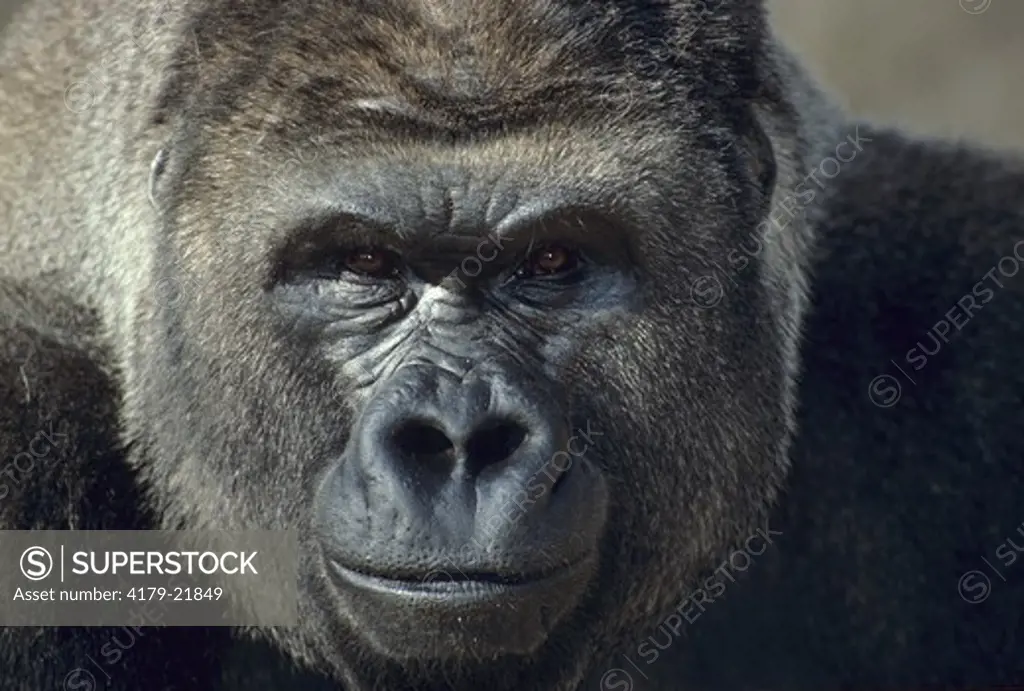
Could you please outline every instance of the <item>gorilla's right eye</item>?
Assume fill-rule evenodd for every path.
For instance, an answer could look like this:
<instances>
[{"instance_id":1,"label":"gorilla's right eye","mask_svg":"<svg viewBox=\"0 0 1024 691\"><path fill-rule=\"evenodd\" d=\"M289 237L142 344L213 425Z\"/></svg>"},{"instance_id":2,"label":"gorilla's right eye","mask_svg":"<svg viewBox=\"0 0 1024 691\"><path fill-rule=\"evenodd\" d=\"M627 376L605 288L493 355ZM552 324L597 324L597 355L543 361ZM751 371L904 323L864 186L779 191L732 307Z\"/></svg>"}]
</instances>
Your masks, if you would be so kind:
<instances>
[{"instance_id":1,"label":"gorilla's right eye","mask_svg":"<svg viewBox=\"0 0 1024 691\"><path fill-rule=\"evenodd\" d=\"M397 272L400 260L396 254L388 250L376 247L361 247L353 250L346 255L343 261L344 267L348 270L366 277L383 279L393 277Z\"/></svg>"}]
</instances>

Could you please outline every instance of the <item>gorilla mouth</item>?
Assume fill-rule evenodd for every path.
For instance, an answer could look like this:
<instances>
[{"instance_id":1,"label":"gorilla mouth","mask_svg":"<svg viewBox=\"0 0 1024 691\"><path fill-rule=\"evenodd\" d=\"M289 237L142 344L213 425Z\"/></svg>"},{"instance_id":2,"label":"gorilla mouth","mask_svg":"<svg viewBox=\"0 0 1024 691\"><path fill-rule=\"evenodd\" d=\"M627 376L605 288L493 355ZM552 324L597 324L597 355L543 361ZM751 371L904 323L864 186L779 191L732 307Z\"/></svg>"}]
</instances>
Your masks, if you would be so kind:
<instances>
[{"instance_id":1,"label":"gorilla mouth","mask_svg":"<svg viewBox=\"0 0 1024 691\"><path fill-rule=\"evenodd\" d=\"M546 571L514 575L479 570L465 571L452 567L451 572L435 570L416 577L409 573L383 575L349 568L333 558L327 558L329 571L342 607L355 632L376 651L394 659L441 659L455 657L477 659L507 654L524 655L533 653L544 643L557 624L580 600L595 570L598 561L596 550L571 563Z\"/></svg>"},{"instance_id":2,"label":"gorilla mouth","mask_svg":"<svg viewBox=\"0 0 1024 691\"><path fill-rule=\"evenodd\" d=\"M448 569L435 569L418 575L413 573L389 574L345 566L336 559L329 560L334 575L357 587L372 591L417 597L435 598L439 600L464 599L483 599L511 594L517 590L542 585L546 582L561 581L584 568L597 557L590 552L570 563L553 568L531 573L501 573L486 571L463 569L453 566Z\"/></svg>"}]
</instances>

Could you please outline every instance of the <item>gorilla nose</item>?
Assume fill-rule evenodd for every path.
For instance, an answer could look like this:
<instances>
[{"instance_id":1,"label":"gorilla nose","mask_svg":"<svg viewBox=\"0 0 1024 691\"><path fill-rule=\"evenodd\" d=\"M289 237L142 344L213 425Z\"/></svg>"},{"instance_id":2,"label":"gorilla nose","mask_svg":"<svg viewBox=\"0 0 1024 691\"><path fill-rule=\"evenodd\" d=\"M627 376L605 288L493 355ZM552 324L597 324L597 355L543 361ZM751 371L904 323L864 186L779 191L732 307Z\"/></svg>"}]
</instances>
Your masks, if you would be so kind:
<instances>
[{"instance_id":1,"label":"gorilla nose","mask_svg":"<svg viewBox=\"0 0 1024 691\"><path fill-rule=\"evenodd\" d=\"M510 459L521 446L529 434L527 426L512 418L492 418L475 425L463 426L449 415L433 420L411 419L398 422L396 430L392 436L393 452L403 462L441 474L451 474L461 469L468 475L474 476L486 468Z\"/></svg>"},{"instance_id":2,"label":"gorilla nose","mask_svg":"<svg viewBox=\"0 0 1024 691\"><path fill-rule=\"evenodd\" d=\"M478 509L503 493L514 493L529 485L532 489L532 502L542 502L560 477L569 470L568 463L558 463L557 451L566 449L569 429L565 417L549 399L505 379L477 377L470 380L457 380L445 371L432 381L407 382L382 395L375 411L366 415L357 428L360 462L374 478L390 477L402 485L415 485L421 491L446 494L449 501L457 495L469 501L468 488L473 488ZM422 497L418 499L432 501L437 497ZM452 486L462 486L461 493Z\"/></svg>"},{"instance_id":3,"label":"gorilla nose","mask_svg":"<svg viewBox=\"0 0 1024 691\"><path fill-rule=\"evenodd\" d=\"M337 501L349 507L337 514L362 526L357 530L401 540L400 534L414 535L441 550L471 539L500 551L526 533L541 538L553 529L570 530L574 515L587 514L579 508L594 481L581 454L581 445L570 446L570 428L564 405L558 398L525 376L512 376L507 370L474 371L462 377L447 368L423 366L405 369L368 401L353 430L335 486Z\"/></svg>"}]
</instances>

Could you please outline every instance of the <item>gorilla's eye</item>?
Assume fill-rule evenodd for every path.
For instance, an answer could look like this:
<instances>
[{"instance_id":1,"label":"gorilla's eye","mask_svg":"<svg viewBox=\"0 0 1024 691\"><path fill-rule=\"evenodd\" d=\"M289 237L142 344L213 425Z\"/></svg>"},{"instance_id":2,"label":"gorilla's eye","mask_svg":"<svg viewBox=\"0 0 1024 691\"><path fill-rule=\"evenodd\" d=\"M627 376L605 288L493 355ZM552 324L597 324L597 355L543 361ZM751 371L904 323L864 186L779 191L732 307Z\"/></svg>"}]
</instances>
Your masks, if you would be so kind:
<instances>
[{"instance_id":1,"label":"gorilla's eye","mask_svg":"<svg viewBox=\"0 0 1024 691\"><path fill-rule=\"evenodd\" d=\"M398 257L390 251L374 247L353 249L344 259L345 268L358 274L373 278L385 278L393 276L396 272L398 264Z\"/></svg>"},{"instance_id":2,"label":"gorilla's eye","mask_svg":"<svg viewBox=\"0 0 1024 691\"><path fill-rule=\"evenodd\" d=\"M520 276L550 276L566 274L574 270L579 262L577 253L560 245L548 245L532 252L524 263L519 272Z\"/></svg>"}]
</instances>

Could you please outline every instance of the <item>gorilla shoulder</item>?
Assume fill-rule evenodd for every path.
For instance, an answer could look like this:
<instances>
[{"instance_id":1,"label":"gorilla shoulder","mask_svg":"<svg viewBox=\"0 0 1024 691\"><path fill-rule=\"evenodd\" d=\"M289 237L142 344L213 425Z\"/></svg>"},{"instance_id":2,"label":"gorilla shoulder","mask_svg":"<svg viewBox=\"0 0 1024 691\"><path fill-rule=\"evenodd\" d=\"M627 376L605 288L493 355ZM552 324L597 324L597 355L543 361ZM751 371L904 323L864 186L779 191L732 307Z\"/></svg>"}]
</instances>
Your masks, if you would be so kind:
<instances>
[{"instance_id":1,"label":"gorilla shoulder","mask_svg":"<svg viewBox=\"0 0 1024 691\"><path fill-rule=\"evenodd\" d=\"M7 529L96 529L116 526L137 508L140 496L133 482L120 467L115 386L108 372L103 371L102 349L90 342L98 326L85 310L51 289L0 282L0 457L4 462L0 492L0 525ZM124 528L141 527L137 520Z\"/></svg>"}]
</instances>

